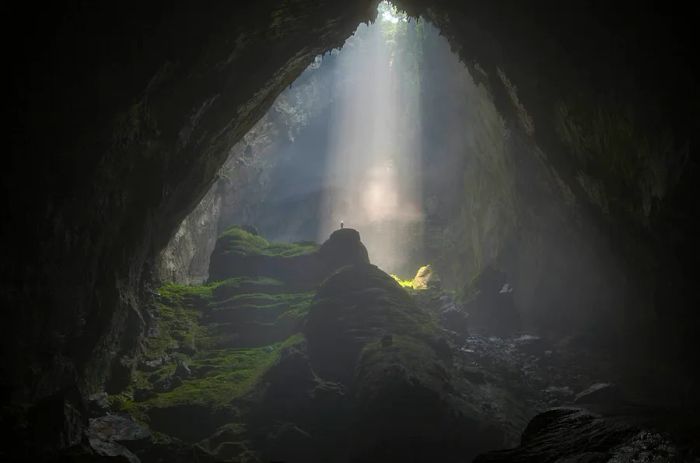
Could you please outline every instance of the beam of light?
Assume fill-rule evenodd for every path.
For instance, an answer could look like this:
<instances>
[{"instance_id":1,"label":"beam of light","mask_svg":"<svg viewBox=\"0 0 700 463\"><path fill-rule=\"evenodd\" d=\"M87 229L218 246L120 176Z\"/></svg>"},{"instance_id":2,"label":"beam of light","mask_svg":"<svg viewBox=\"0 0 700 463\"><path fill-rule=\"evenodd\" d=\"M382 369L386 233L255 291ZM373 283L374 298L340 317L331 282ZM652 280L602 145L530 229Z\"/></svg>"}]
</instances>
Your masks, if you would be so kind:
<instances>
[{"instance_id":1,"label":"beam of light","mask_svg":"<svg viewBox=\"0 0 700 463\"><path fill-rule=\"evenodd\" d=\"M419 77L415 66L411 67L412 57L406 50L408 19L388 3L382 2L379 7L378 20L370 25L361 25L337 55L340 70L335 86L335 101L331 124L331 140L319 239L324 239L344 221L345 226L358 229L369 252L371 260L386 271L405 272L410 248L421 242L422 211L420 181L420 126Z\"/></svg>"}]
</instances>

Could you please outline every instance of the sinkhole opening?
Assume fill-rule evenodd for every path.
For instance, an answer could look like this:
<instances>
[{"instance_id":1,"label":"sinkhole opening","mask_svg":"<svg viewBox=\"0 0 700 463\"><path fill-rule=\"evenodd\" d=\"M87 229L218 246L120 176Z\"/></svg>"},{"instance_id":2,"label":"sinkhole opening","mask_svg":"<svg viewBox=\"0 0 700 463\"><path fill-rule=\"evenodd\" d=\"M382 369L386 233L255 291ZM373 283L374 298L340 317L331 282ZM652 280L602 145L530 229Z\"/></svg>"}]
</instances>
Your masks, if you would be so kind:
<instances>
[{"instance_id":1,"label":"sinkhole opening","mask_svg":"<svg viewBox=\"0 0 700 463\"><path fill-rule=\"evenodd\" d=\"M433 25L421 18L411 18L389 2L380 2L375 22L360 25L343 46L318 56L290 87L281 93L261 120L233 147L212 188L181 226L161 256L159 266L161 279L197 283L208 278L209 258L218 236L232 225L246 225L269 240L287 242L311 241L323 243L333 231L341 227L358 229L373 264L407 282L428 262L445 275L446 284L456 286L466 267L475 272L497 253L499 237L484 237L469 224L478 198L482 204L493 203L503 217L502 229L506 229L510 182L506 149L507 130L485 86L475 83L469 71ZM475 177L477 164L496 175L488 181L497 184L488 198L484 198L484 183ZM464 240L477 240L484 254L463 259Z\"/></svg>"},{"instance_id":2,"label":"sinkhole opening","mask_svg":"<svg viewBox=\"0 0 700 463\"><path fill-rule=\"evenodd\" d=\"M381 1L374 22L360 25L341 47L319 55L275 101L253 127L234 145L210 190L180 226L156 263L160 286L153 294L141 358L117 357L107 388L114 409L126 412L159 433L193 445L215 460L266 461L337 461L335 455L349 453L352 461L381 461L364 455L393 456L385 461L465 461L481 452L517 445L529 418L546 406L597 401L621 404L623 374L606 357L626 336L624 301L628 272L581 208L582 197L608 211L601 185L577 170L576 179L566 178L537 144L535 122L505 70L462 61L435 26ZM559 101L557 127L564 142L587 137ZM416 441L415 449L404 444L407 437Z\"/></svg>"}]
</instances>

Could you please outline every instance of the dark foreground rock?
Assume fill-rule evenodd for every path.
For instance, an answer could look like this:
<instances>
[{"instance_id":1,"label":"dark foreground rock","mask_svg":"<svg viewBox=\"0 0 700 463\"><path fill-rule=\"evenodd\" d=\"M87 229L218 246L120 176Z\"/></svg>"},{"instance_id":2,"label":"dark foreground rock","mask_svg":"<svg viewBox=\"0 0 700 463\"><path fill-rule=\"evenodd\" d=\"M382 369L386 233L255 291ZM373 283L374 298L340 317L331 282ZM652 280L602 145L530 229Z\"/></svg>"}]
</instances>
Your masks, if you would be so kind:
<instances>
[{"instance_id":1,"label":"dark foreground rock","mask_svg":"<svg viewBox=\"0 0 700 463\"><path fill-rule=\"evenodd\" d=\"M90 447L96 456L110 458L120 461L127 461L131 463L140 463L139 459L127 446L132 449L143 448L150 444L151 432L125 415L109 414L101 417L90 419L90 424L86 434L89 442Z\"/></svg>"},{"instance_id":2,"label":"dark foreground rock","mask_svg":"<svg viewBox=\"0 0 700 463\"><path fill-rule=\"evenodd\" d=\"M604 417L576 408L557 408L545 412L532 419L523 433L521 445L514 449L491 452L477 457L475 463L585 462L589 463L606 462L645 462L652 463L698 461L684 455L662 434L638 428L630 424L621 418Z\"/></svg>"},{"instance_id":3,"label":"dark foreground rock","mask_svg":"<svg viewBox=\"0 0 700 463\"><path fill-rule=\"evenodd\" d=\"M451 356L434 317L416 305L413 299L388 275L371 264L359 264L342 268L326 280L317 292L316 300L311 308L305 331L308 340L311 365L320 376L343 384L349 391L351 407L344 452L335 451L334 462L342 452L350 455L349 461L460 461L484 448L498 448L504 442L504 431L493 419L462 399L469 384L459 384L450 374Z\"/></svg>"}]
</instances>

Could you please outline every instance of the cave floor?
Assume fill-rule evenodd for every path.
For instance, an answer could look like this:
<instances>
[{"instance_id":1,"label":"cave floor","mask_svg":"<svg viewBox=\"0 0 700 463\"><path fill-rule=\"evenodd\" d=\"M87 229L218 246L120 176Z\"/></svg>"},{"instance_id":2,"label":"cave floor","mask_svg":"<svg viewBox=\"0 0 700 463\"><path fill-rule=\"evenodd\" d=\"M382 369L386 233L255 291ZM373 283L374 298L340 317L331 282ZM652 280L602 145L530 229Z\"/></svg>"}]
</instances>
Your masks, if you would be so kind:
<instances>
[{"instance_id":1,"label":"cave floor","mask_svg":"<svg viewBox=\"0 0 700 463\"><path fill-rule=\"evenodd\" d=\"M664 412L647 408L621 390L619 376L609 357L581 339L550 340L520 331L494 337L485 327L469 323L469 315L451 292L434 285L422 290L405 289L391 277L370 263L357 233L348 229L331 237L322 247L275 244L238 227L221 236L215 255L217 277L206 284L191 286L166 284L157 291L151 309L152 322L141 354L122 390L93 397L88 434L91 454L140 461L195 461L261 462L266 461L441 461L558 461L564 457L580 461L688 461L683 446L670 440L662 427Z\"/></svg>"}]
</instances>

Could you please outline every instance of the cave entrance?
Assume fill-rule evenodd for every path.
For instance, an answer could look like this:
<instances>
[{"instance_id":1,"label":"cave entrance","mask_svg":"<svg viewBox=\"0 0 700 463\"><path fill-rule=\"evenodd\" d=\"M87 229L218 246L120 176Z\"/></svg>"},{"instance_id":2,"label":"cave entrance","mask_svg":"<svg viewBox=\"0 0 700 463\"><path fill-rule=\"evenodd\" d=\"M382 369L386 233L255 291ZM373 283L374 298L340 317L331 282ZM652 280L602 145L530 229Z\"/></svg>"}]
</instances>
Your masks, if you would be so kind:
<instances>
[{"instance_id":1,"label":"cave entrance","mask_svg":"<svg viewBox=\"0 0 700 463\"><path fill-rule=\"evenodd\" d=\"M421 266L429 262L442 270L453 269L461 257L454 252L466 238L471 204L462 200L466 181L469 199L478 197L472 187L484 188L469 172L474 164L504 167L506 129L485 87L475 84L466 66L453 53L446 39L428 21L409 17L387 2L380 2L376 21L360 25L344 46L317 57L289 88L280 95L265 116L234 146L213 187L180 228L160 258L161 278L183 282L199 282L206 279L210 256L217 236L233 224L253 226L264 237L276 241L323 241L341 225L359 230L373 263L389 272L411 278ZM506 180L497 186L507 194L509 186Z\"/></svg>"}]
</instances>

